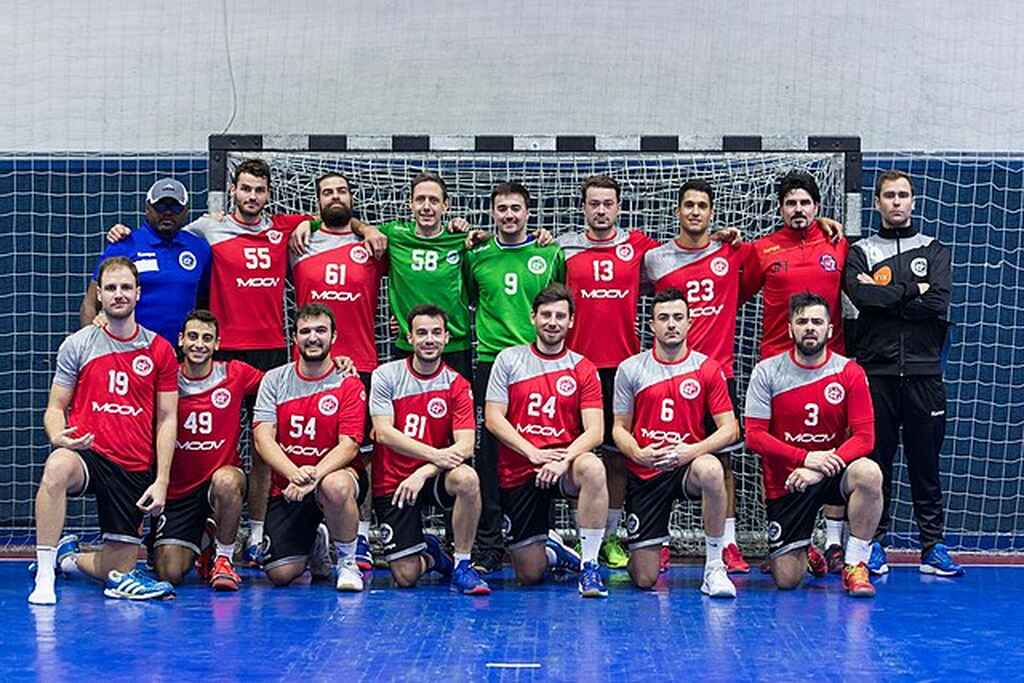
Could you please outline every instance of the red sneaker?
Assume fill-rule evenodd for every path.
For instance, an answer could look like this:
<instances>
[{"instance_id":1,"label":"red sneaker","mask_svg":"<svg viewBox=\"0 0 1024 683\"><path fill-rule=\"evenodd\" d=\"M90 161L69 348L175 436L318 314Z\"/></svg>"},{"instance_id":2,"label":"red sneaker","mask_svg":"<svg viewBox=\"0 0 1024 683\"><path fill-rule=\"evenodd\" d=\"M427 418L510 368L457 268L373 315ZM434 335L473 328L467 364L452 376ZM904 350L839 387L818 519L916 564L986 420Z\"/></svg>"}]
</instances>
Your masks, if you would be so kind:
<instances>
[{"instance_id":1,"label":"red sneaker","mask_svg":"<svg viewBox=\"0 0 1024 683\"><path fill-rule=\"evenodd\" d=\"M865 563L860 563L857 565L844 565L842 578L844 587L850 596L855 597L869 598L875 596L876 591L870 580L870 575L867 567Z\"/></svg>"},{"instance_id":2,"label":"red sneaker","mask_svg":"<svg viewBox=\"0 0 1024 683\"><path fill-rule=\"evenodd\" d=\"M661 547L660 553L659 574L667 572L671 563L671 555L669 547L667 545Z\"/></svg>"},{"instance_id":3,"label":"red sneaker","mask_svg":"<svg viewBox=\"0 0 1024 683\"><path fill-rule=\"evenodd\" d=\"M808 572L817 578L821 578L827 576L828 572L828 564L825 558L812 542L807 548L807 556Z\"/></svg>"},{"instance_id":4,"label":"red sneaker","mask_svg":"<svg viewBox=\"0 0 1024 683\"><path fill-rule=\"evenodd\" d=\"M195 563L195 568L197 573L201 580L206 581L210 579L215 549L217 527L213 519L207 518L204 533L204 539L207 543L204 548L196 558Z\"/></svg>"},{"instance_id":5,"label":"red sneaker","mask_svg":"<svg viewBox=\"0 0 1024 683\"><path fill-rule=\"evenodd\" d=\"M222 556L217 556L214 561L209 581L211 586L218 591L238 591L241 579L235 570L229 558Z\"/></svg>"},{"instance_id":6,"label":"red sneaker","mask_svg":"<svg viewBox=\"0 0 1024 683\"><path fill-rule=\"evenodd\" d=\"M724 563L729 574L748 573L750 569L749 565L745 560L741 551L736 544L729 544L724 547L722 555Z\"/></svg>"}]
</instances>

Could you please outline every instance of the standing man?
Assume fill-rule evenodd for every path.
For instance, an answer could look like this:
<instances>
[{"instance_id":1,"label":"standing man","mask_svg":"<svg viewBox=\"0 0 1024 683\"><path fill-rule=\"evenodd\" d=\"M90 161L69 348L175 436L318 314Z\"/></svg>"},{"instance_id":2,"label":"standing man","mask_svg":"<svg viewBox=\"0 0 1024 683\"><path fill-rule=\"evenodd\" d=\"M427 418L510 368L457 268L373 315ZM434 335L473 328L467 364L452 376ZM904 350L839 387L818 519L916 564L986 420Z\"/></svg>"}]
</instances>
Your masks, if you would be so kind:
<instances>
[{"instance_id":1,"label":"standing man","mask_svg":"<svg viewBox=\"0 0 1024 683\"><path fill-rule=\"evenodd\" d=\"M962 576L965 570L950 557L944 541L944 511L939 469L939 456L944 439L946 420L946 395L940 357L947 338L951 285L951 259L949 250L932 237L922 235L913 224L914 192L910 176L897 170L880 173L875 188L875 206L883 222L878 234L854 244L846 272L846 291L859 310L856 356L869 376L877 434L874 458L882 468L885 505L873 543L870 568L877 575L889 571L881 542L889 526L893 462L902 432L914 510L922 547L920 572L945 576Z\"/></svg>"},{"instance_id":2,"label":"standing man","mask_svg":"<svg viewBox=\"0 0 1024 683\"><path fill-rule=\"evenodd\" d=\"M35 503L37 550L37 570L34 589L28 599L31 604L50 605L57 603L54 583L58 543L65 519L67 495L94 494L104 543L102 551L77 557L78 569L106 583L104 594L110 598L151 599L173 594L172 585L155 581L135 569L144 515L160 515L165 503L174 449L177 404L176 363L172 347L166 340L135 322L134 312L141 293L136 266L126 257L113 257L103 262L97 272L99 306L107 321L106 327L88 326L69 336L57 352L57 367L44 418L44 428L54 449L47 459Z\"/></svg>"},{"instance_id":3,"label":"standing man","mask_svg":"<svg viewBox=\"0 0 1024 683\"><path fill-rule=\"evenodd\" d=\"M517 579L526 586L540 582L550 562L549 551L558 563L565 563L566 550L560 541L550 538L549 515L552 499L557 493L578 499L577 512L583 559L572 557L573 568L580 571L578 590L583 597L608 597L599 571L598 556L607 516L608 496L604 465L592 452L601 442L603 432L600 381L595 367L587 359L566 348L565 340L573 322L574 307L571 292L564 285L552 284L533 297L531 317L537 339L532 343L507 348L497 354L491 373L486 396L486 426L498 441L498 468L503 526Z\"/></svg>"},{"instance_id":4,"label":"standing man","mask_svg":"<svg viewBox=\"0 0 1024 683\"><path fill-rule=\"evenodd\" d=\"M747 443L762 459L772 577L780 590L798 587L808 566L807 554L818 511L824 505L846 506L851 530L844 553L843 586L852 597L874 597L867 567L871 537L881 513L881 470L867 457L874 444L874 426L868 382L859 364L826 348L833 329L826 300L817 294L803 293L790 298L790 334L794 348L758 362L751 376L746 402Z\"/></svg>"},{"instance_id":5,"label":"standing man","mask_svg":"<svg viewBox=\"0 0 1024 683\"><path fill-rule=\"evenodd\" d=\"M648 589L654 586L659 574L660 546L670 539L669 520L675 500L701 500L705 533L706 559L701 592L712 597L735 598L736 592L722 559L724 524L727 502L722 463L713 455L737 440L739 432L723 372L716 361L688 347L689 311L683 292L671 288L654 295L651 328L656 340L654 349L631 356L620 366L615 379L614 439L627 460L628 474L626 502L630 552L629 573L635 586ZM716 429L711 433L704 431L710 414Z\"/></svg>"}]
</instances>

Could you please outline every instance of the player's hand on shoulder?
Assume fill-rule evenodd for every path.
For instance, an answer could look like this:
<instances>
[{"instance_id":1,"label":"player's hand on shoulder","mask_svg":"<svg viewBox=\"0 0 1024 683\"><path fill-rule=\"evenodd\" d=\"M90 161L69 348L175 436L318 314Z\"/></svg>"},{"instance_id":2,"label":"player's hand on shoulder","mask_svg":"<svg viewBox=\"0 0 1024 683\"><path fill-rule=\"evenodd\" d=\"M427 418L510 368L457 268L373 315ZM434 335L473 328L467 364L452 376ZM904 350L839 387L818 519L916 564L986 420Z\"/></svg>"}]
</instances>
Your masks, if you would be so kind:
<instances>
[{"instance_id":1,"label":"player's hand on shoulder","mask_svg":"<svg viewBox=\"0 0 1024 683\"><path fill-rule=\"evenodd\" d=\"M721 242L735 246L737 246L743 242L743 235L739 228L731 227L727 227L714 231L710 236L710 238L715 241Z\"/></svg>"},{"instance_id":2,"label":"player's hand on shoulder","mask_svg":"<svg viewBox=\"0 0 1024 683\"><path fill-rule=\"evenodd\" d=\"M312 232L310 220L303 220L293 231L289 239L288 246L290 252L296 256L300 256L307 251L309 242Z\"/></svg>"},{"instance_id":3,"label":"player's hand on shoulder","mask_svg":"<svg viewBox=\"0 0 1024 683\"><path fill-rule=\"evenodd\" d=\"M72 450L81 450L90 448L94 439L94 434L90 432L77 437L73 435L77 431L77 427L71 426L61 431L51 442L55 448L64 448Z\"/></svg>"},{"instance_id":4,"label":"player's hand on shoulder","mask_svg":"<svg viewBox=\"0 0 1024 683\"><path fill-rule=\"evenodd\" d=\"M472 249L484 243L491 238L491 234L487 231L480 229L474 229L467 232L464 244L465 248Z\"/></svg>"},{"instance_id":5,"label":"player's hand on shoulder","mask_svg":"<svg viewBox=\"0 0 1024 683\"><path fill-rule=\"evenodd\" d=\"M121 224L115 224L106 232L106 239L108 243L117 243L129 237L132 231L128 226Z\"/></svg>"},{"instance_id":6,"label":"player's hand on shoulder","mask_svg":"<svg viewBox=\"0 0 1024 683\"><path fill-rule=\"evenodd\" d=\"M461 217L455 217L448 224L447 229L449 232L468 233L471 229L470 223L465 219Z\"/></svg>"},{"instance_id":7,"label":"player's hand on shoulder","mask_svg":"<svg viewBox=\"0 0 1024 683\"><path fill-rule=\"evenodd\" d=\"M823 217L818 217L817 219L824 233L831 243L837 243L845 236L843 224L835 220Z\"/></svg>"},{"instance_id":8,"label":"player's hand on shoulder","mask_svg":"<svg viewBox=\"0 0 1024 683\"><path fill-rule=\"evenodd\" d=\"M94 317L92 323L95 327L102 328L106 328L109 322L105 313L101 311Z\"/></svg>"},{"instance_id":9,"label":"player's hand on shoulder","mask_svg":"<svg viewBox=\"0 0 1024 683\"><path fill-rule=\"evenodd\" d=\"M545 246L554 243L555 239L553 234L545 228L539 228L534 232L538 246Z\"/></svg>"},{"instance_id":10,"label":"player's hand on shoulder","mask_svg":"<svg viewBox=\"0 0 1024 683\"><path fill-rule=\"evenodd\" d=\"M369 247L375 259L381 259L387 250L388 242L387 237L377 228L369 225L364 225L363 232L364 243Z\"/></svg>"},{"instance_id":11,"label":"player's hand on shoulder","mask_svg":"<svg viewBox=\"0 0 1024 683\"><path fill-rule=\"evenodd\" d=\"M354 376L358 374L357 370L353 361L349 356L335 356L333 359L334 366L339 373L344 376Z\"/></svg>"}]
</instances>

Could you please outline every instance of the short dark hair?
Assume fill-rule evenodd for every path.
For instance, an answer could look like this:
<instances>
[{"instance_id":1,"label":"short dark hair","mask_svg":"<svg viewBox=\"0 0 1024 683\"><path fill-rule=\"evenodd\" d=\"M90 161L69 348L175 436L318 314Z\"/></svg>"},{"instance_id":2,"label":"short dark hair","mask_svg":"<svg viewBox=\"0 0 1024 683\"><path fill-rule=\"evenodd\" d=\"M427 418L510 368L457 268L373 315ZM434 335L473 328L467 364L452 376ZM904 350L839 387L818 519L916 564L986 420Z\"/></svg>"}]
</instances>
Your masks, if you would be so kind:
<instances>
[{"instance_id":1,"label":"short dark hair","mask_svg":"<svg viewBox=\"0 0 1024 683\"><path fill-rule=\"evenodd\" d=\"M332 311L324 305L319 303L309 303L303 305L297 310L295 319L297 328L298 321L304 319L309 319L321 316L325 316L329 318L331 325L331 332L333 333L337 330L335 317Z\"/></svg>"},{"instance_id":2,"label":"short dark hair","mask_svg":"<svg viewBox=\"0 0 1024 683\"><path fill-rule=\"evenodd\" d=\"M408 312L406 316L407 325L411 330L414 319L418 316L439 317L443 320L445 328L447 331L448 315L445 310L433 304L428 304L427 303L414 305Z\"/></svg>"},{"instance_id":3,"label":"short dark hair","mask_svg":"<svg viewBox=\"0 0 1024 683\"><path fill-rule=\"evenodd\" d=\"M237 185L240 177L243 173L259 178L265 178L267 181L268 189L271 185L271 170L269 164L262 159L252 158L243 161L237 166L232 177L232 183Z\"/></svg>"},{"instance_id":4,"label":"short dark hair","mask_svg":"<svg viewBox=\"0 0 1024 683\"><path fill-rule=\"evenodd\" d=\"M520 183L515 181L505 181L497 184L493 189L491 193L490 200L491 206L493 207L495 198L499 195L508 194L517 194L523 197L528 209L530 202L530 194L526 187Z\"/></svg>"},{"instance_id":5,"label":"short dark hair","mask_svg":"<svg viewBox=\"0 0 1024 683\"><path fill-rule=\"evenodd\" d=\"M910 186L912 195L915 193L914 183L908 173L895 169L891 169L883 172L878 175L875 185L875 197L879 199L882 186L885 182L890 182L902 179L907 181Z\"/></svg>"},{"instance_id":6,"label":"short dark hair","mask_svg":"<svg viewBox=\"0 0 1024 683\"><path fill-rule=\"evenodd\" d=\"M656 293L652 301L652 315L657 305L678 300L683 302L686 306L688 317L689 315L689 305L685 295L680 289L671 287Z\"/></svg>"},{"instance_id":7,"label":"short dark hair","mask_svg":"<svg viewBox=\"0 0 1024 683\"><path fill-rule=\"evenodd\" d=\"M682 184L678 190L677 203L677 207L682 205L684 196L687 191L695 191L703 193L707 195L709 201L709 205L713 208L715 196L714 190L710 183L702 179L691 179Z\"/></svg>"},{"instance_id":8,"label":"short dark hair","mask_svg":"<svg viewBox=\"0 0 1024 683\"><path fill-rule=\"evenodd\" d=\"M432 182L438 184L442 191L442 200L448 201L448 191L447 186L443 179L438 174L427 172L420 172L410 181L410 200L415 194L416 187L420 184L426 182Z\"/></svg>"},{"instance_id":9,"label":"short dark hair","mask_svg":"<svg viewBox=\"0 0 1024 683\"><path fill-rule=\"evenodd\" d=\"M805 171L797 170L789 172L779 180L777 188L777 195L779 204L781 207L786 196L791 192L797 190L803 190L807 192L815 204L820 204L820 191L817 182L813 176Z\"/></svg>"},{"instance_id":10,"label":"short dark hair","mask_svg":"<svg viewBox=\"0 0 1024 683\"><path fill-rule=\"evenodd\" d=\"M100 265L97 274L97 284L101 286L104 273L110 269L119 267L128 269L134 277L136 287L140 285L138 270L134 262L128 258L123 256L115 256L106 258Z\"/></svg>"},{"instance_id":11,"label":"short dark hair","mask_svg":"<svg viewBox=\"0 0 1024 683\"><path fill-rule=\"evenodd\" d=\"M581 201L586 202L587 191L591 188L613 189L615 192L616 201L619 201L621 197L621 188L619 183L613 178L607 175L594 175L585 179L581 188Z\"/></svg>"},{"instance_id":12,"label":"short dark hair","mask_svg":"<svg viewBox=\"0 0 1024 683\"><path fill-rule=\"evenodd\" d=\"M820 295L808 291L804 291L792 295L789 302L789 318L791 319L799 312L809 307L819 305L824 307L830 320L831 318L831 312L827 301Z\"/></svg>"},{"instance_id":13,"label":"short dark hair","mask_svg":"<svg viewBox=\"0 0 1024 683\"><path fill-rule=\"evenodd\" d=\"M322 182L331 178L339 178L345 181L346 185L351 193L351 184L347 176L339 172L333 171L329 171L318 177L315 182L317 196L319 196Z\"/></svg>"},{"instance_id":14,"label":"short dark hair","mask_svg":"<svg viewBox=\"0 0 1024 683\"><path fill-rule=\"evenodd\" d=\"M575 314L575 306L573 296L571 290L563 284L559 283L552 283L539 292L534 298L532 302L532 312L535 314L542 305L564 301L568 303L570 316Z\"/></svg>"},{"instance_id":15,"label":"short dark hair","mask_svg":"<svg viewBox=\"0 0 1024 683\"><path fill-rule=\"evenodd\" d=\"M215 330L215 336L219 337L219 323L215 315L210 311L206 309L194 309L187 314L182 326L181 332L183 334L189 322L194 320L203 323L212 325Z\"/></svg>"}]
</instances>

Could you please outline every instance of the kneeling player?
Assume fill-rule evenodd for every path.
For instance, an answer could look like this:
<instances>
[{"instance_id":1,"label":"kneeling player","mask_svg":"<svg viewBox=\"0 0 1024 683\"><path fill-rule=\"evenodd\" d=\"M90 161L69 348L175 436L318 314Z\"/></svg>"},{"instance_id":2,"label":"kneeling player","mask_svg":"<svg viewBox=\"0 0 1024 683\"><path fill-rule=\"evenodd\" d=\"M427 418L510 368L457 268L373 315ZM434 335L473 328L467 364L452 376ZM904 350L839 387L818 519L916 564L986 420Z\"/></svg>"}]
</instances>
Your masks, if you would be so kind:
<instances>
[{"instance_id":1,"label":"kneeling player","mask_svg":"<svg viewBox=\"0 0 1024 683\"><path fill-rule=\"evenodd\" d=\"M701 591L712 597L736 597L735 588L728 576L722 557L727 500L722 463L713 455L738 439L738 429L722 368L716 361L687 347L686 338L690 320L688 306L681 290L670 288L657 293L653 301L651 328L655 337L655 349L632 356L620 365L615 382L615 423L613 434L617 445L627 458L628 475L626 505L630 555L629 572L636 587L651 588L658 579L660 546L669 539L669 519L675 500L701 500L706 544L706 560ZM705 418L710 414L717 429L705 436Z\"/></svg>"},{"instance_id":2,"label":"kneeling player","mask_svg":"<svg viewBox=\"0 0 1024 683\"><path fill-rule=\"evenodd\" d=\"M355 552L359 502L366 492L366 478L356 461L365 426L366 393L358 377L341 375L328 356L336 335L334 315L321 304L307 304L297 311L294 341L299 350L300 359L267 372L259 388L254 415L254 440L258 452L274 472L266 524L266 575L276 585L285 586L301 575L307 567L319 578L330 573L328 540L332 539L338 554L336 588L341 591L362 591L364 582L356 563Z\"/></svg>"},{"instance_id":3,"label":"kneeling player","mask_svg":"<svg viewBox=\"0 0 1024 683\"><path fill-rule=\"evenodd\" d=\"M178 372L178 432L168 491L168 501L156 529L154 565L161 579L177 585L196 562L208 517L212 514L216 530L208 541L216 547L211 567L208 552L204 552L198 567L201 577L217 590L236 591L241 581L232 563L246 482L238 451L241 408L246 397L256 393L263 373L242 361L213 361L213 354L219 344L219 324L213 314L205 310L195 310L187 316L178 342L184 356Z\"/></svg>"},{"instance_id":4,"label":"kneeling player","mask_svg":"<svg viewBox=\"0 0 1024 683\"><path fill-rule=\"evenodd\" d=\"M498 465L501 505L504 515L504 526L516 576L525 585L540 583L549 564L547 546L558 556L575 555L555 539L549 539L549 511L555 491L578 499L577 519L580 530L582 566L572 563L581 572L578 587L583 597L607 597L598 567L598 554L602 542L608 504L605 468L592 451L602 442L603 422L600 383L595 366L582 356L565 348L565 340L573 321L574 306L570 290L556 283L541 291L533 300L531 318L537 338L535 343L506 349L497 354L488 385L485 410L486 426L499 442Z\"/></svg>"},{"instance_id":5,"label":"kneeling player","mask_svg":"<svg viewBox=\"0 0 1024 683\"><path fill-rule=\"evenodd\" d=\"M873 407L864 370L854 361L826 349L832 328L827 302L817 294L803 293L792 296L789 311L789 332L795 347L759 362L752 373L747 393L745 417L748 446L762 458L772 576L781 590L798 587L807 567L807 550L819 507L845 504L851 532L845 548L844 587L854 597L872 597L875 593L867 570L871 540L882 510L882 474L877 464L868 458L874 443Z\"/></svg>"},{"instance_id":6,"label":"kneeling player","mask_svg":"<svg viewBox=\"0 0 1024 683\"><path fill-rule=\"evenodd\" d=\"M489 595L490 589L471 566L470 557L481 509L480 487L476 471L462 462L473 454L475 439L475 418L472 392L468 381L445 364L441 357L449 338L446 313L436 306L421 304L412 308L407 317L412 357L387 363L373 371L370 410L376 442L373 489L374 509L382 532L385 554L395 582L402 587L413 587L421 575L431 569L451 578L452 589L470 595ZM428 503L451 511L455 556L454 566L435 535L423 535L421 508Z\"/></svg>"}]
</instances>

